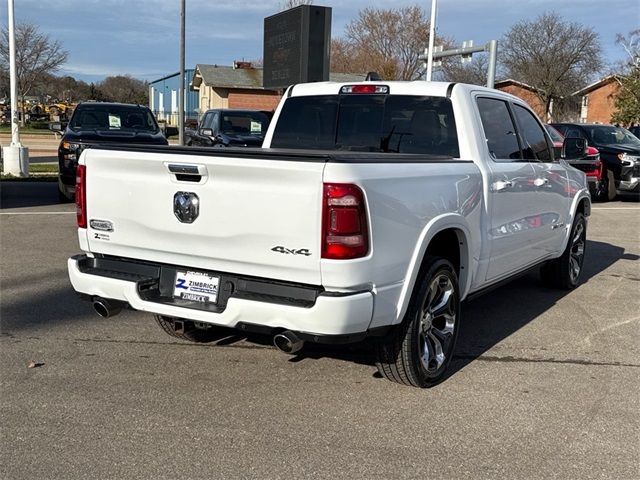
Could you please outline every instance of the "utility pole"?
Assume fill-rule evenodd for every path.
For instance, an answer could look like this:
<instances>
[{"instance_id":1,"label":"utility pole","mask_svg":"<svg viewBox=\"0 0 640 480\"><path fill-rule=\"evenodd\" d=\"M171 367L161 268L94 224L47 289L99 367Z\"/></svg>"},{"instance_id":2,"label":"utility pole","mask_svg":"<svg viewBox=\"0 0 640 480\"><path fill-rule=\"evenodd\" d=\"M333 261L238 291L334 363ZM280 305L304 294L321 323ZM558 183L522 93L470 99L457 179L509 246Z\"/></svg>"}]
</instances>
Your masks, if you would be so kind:
<instances>
[{"instance_id":1,"label":"utility pole","mask_svg":"<svg viewBox=\"0 0 640 480\"><path fill-rule=\"evenodd\" d=\"M477 47L469 46L474 42L470 41L464 43L462 48L456 48L448 50L439 50L434 52L430 47L429 52L429 56L432 61L454 56L461 56L465 59L468 59L473 53L484 52L489 52L489 61L487 79L487 88L494 88L497 53L497 40L491 40L491 41L482 46ZM431 79L431 74L428 69L427 77L427 81ZM422 55L418 58L424 61L426 56Z\"/></svg>"},{"instance_id":2,"label":"utility pole","mask_svg":"<svg viewBox=\"0 0 640 480\"><path fill-rule=\"evenodd\" d=\"M494 89L497 58L497 40L492 40L485 46L485 50L488 51L489 55L488 76L487 81L487 87Z\"/></svg>"},{"instance_id":3,"label":"utility pole","mask_svg":"<svg viewBox=\"0 0 640 480\"><path fill-rule=\"evenodd\" d=\"M179 98L178 127L179 133L179 137L178 141L180 146L184 145L184 121L185 99L185 19L185 0L181 0L181 11L180 20L181 24L180 41L180 53Z\"/></svg>"},{"instance_id":4,"label":"utility pole","mask_svg":"<svg viewBox=\"0 0 640 480\"><path fill-rule=\"evenodd\" d=\"M431 81L432 77L433 63L433 53L435 37L435 26L436 18L437 0L432 0L431 12L430 29L427 64L426 81Z\"/></svg>"},{"instance_id":5,"label":"utility pole","mask_svg":"<svg viewBox=\"0 0 640 480\"><path fill-rule=\"evenodd\" d=\"M15 31L14 0L8 0L8 21L10 82L11 120L11 144L3 148L4 173L24 177L28 176L29 165L28 148L22 146L20 142L19 128L18 107L17 77L16 68Z\"/></svg>"}]
</instances>

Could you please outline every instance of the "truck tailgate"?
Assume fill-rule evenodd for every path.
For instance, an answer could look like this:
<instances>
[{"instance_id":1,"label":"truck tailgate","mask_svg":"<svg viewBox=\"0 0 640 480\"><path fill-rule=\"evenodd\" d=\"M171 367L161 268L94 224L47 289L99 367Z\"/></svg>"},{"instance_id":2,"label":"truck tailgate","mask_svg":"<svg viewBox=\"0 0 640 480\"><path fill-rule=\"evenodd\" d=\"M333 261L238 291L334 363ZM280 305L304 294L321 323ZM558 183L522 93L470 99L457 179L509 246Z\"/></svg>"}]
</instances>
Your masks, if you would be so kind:
<instances>
[{"instance_id":1,"label":"truck tailgate","mask_svg":"<svg viewBox=\"0 0 640 480\"><path fill-rule=\"evenodd\" d=\"M87 240L91 252L208 270L284 280L315 285L320 285L320 257L322 178L325 162L281 161L241 155L233 156L217 155L214 149L210 155L189 155L182 153L162 153L135 151L89 149L84 152L81 160L86 166L87 214L88 219ZM184 191L191 202L197 196L199 215L192 223L183 223L174 212L174 195ZM187 175L176 172L199 172L200 176Z\"/></svg>"}]
</instances>

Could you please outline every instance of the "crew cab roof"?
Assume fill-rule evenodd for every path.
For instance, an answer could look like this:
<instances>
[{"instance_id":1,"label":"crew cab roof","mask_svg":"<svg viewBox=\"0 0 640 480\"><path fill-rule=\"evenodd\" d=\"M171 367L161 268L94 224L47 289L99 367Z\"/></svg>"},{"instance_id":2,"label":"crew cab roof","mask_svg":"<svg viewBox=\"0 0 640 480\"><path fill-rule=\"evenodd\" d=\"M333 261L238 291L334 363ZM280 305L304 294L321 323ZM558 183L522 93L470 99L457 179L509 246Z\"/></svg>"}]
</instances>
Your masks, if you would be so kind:
<instances>
[{"instance_id":1,"label":"crew cab roof","mask_svg":"<svg viewBox=\"0 0 640 480\"><path fill-rule=\"evenodd\" d=\"M378 81L348 82L318 82L292 85L286 92L285 96L299 96L332 95L339 94L342 87L346 85L383 85L389 87L389 94L414 95L423 95L440 97L444 97L450 95L452 86L460 87L471 90L483 90L494 93L498 93L511 96L497 90L475 85L461 84L449 82L427 82L422 80L408 81L387 81L382 80Z\"/></svg>"}]
</instances>

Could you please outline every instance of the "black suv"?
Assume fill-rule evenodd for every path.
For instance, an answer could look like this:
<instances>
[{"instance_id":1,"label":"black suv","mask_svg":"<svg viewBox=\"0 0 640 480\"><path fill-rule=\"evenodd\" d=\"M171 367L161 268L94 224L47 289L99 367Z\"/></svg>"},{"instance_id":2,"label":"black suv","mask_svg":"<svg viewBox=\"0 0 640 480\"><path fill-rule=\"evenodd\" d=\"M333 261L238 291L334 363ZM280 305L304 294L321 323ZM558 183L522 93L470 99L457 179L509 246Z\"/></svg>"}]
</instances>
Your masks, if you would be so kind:
<instances>
[{"instance_id":1,"label":"black suv","mask_svg":"<svg viewBox=\"0 0 640 480\"><path fill-rule=\"evenodd\" d=\"M59 196L61 201L72 201L74 196L76 177L76 166L82 150L88 146L107 143L167 145L168 143L161 131L151 111L146 106L127 104L95 102L84 102L77 106L64 132L58 149L59 171L58 181L59 187ZM62 125L58 123L53 123L50 128L55 131L62 131Z\"/></svg>"},{"instance_id":2,"label":"black suv","mask_svg":"<svg viewBox=\"0 0 640 480\"><path fill-rule=\"evenodd\" d=\"M271 119L271 112L253 110L213 109L205 112L196 130L186 130L185 135L185 145L190 146L221 147L260 147Z\"/></svg>"},{"instance_id":3,"label":"black suv","mask_svg":"<svg viewBox=\"0 0 640 480\"><path fill-rule=\"evenodd\" d=\"M589 145L598 149L603 166L601 191L606 193L606 199L613 200L617 193L624 194L640 194L640 140L626 129L610 125L590 124L555 123L551 124L566 137L576 137L586 139Z\"/></svg>"}]
</instances>

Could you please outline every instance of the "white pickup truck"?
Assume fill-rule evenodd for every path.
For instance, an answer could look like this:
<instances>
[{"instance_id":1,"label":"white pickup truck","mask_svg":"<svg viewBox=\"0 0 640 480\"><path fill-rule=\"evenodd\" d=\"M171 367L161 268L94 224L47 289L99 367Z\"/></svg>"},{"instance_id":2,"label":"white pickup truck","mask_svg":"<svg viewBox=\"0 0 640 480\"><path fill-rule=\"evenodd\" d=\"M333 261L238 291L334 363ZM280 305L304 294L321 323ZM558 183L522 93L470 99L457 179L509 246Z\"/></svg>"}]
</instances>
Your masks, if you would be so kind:
<instances>
[{"instance_id":1,"label":"white pickup truck","mask_svg":"<svg viewBox=\"0 0 640 480\"><path fill-rule=\"evenodd\" d=\"M207 149L183 147L107 146L89 148L81 155L77 178L78 236L82 254L68 259L68 270L74 289L91 302L102 317L118 313L123 307L152 312L163 329L173 336L197 342L212 340L224 327L273 335L276 347L293 354L306 342L345 343L374 338L379 372L390 380L422 388L443 380L461 327L460 302L538 266L544 283L566 289L576 287L583 264L591 202L584 174L557 158L542 124L522 100L495 90L466 84L415 82L314 83L290 86L278 107L261 149ZM584 140L568 138L563 146L566 158L580 157L587 150Z\"/></svg>"}]
</instances>

